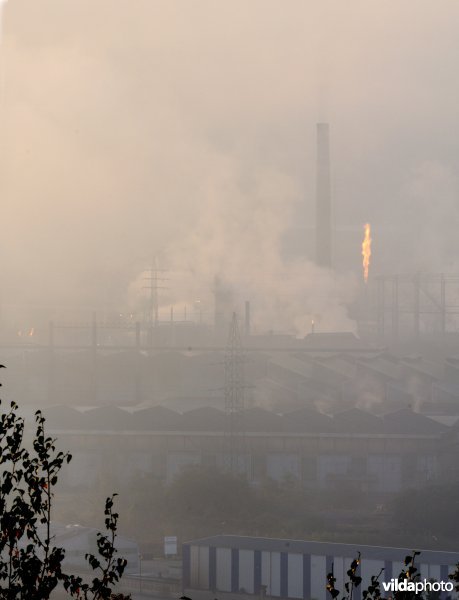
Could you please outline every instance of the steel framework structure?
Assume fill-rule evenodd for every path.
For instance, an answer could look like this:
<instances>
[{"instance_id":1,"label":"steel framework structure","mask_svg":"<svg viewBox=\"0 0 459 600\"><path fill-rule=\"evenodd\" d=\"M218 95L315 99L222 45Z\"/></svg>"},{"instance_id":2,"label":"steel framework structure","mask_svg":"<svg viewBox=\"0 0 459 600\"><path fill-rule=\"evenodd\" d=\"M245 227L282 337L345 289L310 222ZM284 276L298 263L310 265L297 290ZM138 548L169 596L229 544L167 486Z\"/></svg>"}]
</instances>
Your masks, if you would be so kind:
<instances>
[{"instance_id":1,"label":"steel framework structure","mask_svg":"<svg viewBox=\"0 0 459 600\"><path fill-rule=\"evenodd\" d=\"M416 338L427 332L445 334L449 332L458 332L459 326L459 275L431 274L417 273L413 275L402 275L382 276L376 277L376 314L377 332L380 337L390 336L396 341L402 335L410 334Z\"/></svg>"}]
</instances>

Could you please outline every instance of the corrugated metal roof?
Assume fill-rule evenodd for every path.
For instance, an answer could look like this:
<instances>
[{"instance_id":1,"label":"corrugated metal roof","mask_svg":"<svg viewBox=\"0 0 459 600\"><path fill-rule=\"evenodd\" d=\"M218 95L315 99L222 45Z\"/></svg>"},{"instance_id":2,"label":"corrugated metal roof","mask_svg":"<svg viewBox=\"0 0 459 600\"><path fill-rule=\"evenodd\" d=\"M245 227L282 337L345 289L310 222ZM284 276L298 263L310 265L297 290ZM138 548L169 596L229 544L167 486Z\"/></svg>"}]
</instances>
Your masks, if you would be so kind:
<instances>
[{"instance_id":1,"label":"corrugated metal roof","mask_svg":"<svg viewBox=\"0 0 459 600\"><path fill-rule=\"evenodd\" d=\"M459 383L452 383L444 381L440 382L436 382L433 384L433 388L445 392L451 396L459 398Z\"/></svg>"},{"instance_id":2,"label":"corrugated metal roof","mask_svg":"<svg viewBox=\"0 0 459 600\"><path fill-rule=\"evenodd\" d=\"M322 556L339 556L353 558L360 551L363 559L400 561L401 568L406 555L412 555L414 549L363 545L296 540L225 535L218 535L185 542L186 545L215 547L220 548L231 548L266 551L274 551L290 553L311 554ZM417 563L452 566L459 561L459 553L440 551L421 550L421 555L417 557Z\"/></svg>"},{"instance_id":3,"label":"corrugated metal roof","mask_svg":"<svg viewBox=\"0 0 459 600\"><path fill-rule=\"evenodd\" d=\"M283 420L284 430L288 432L313 432L330 433L335 431L333 420L328 416L318 412L310 408L302 408L283 415Z\"/></svg>"},{"instance_id":4,"label":"corrugated metal roof","mask_svg":"<svg viewBox=\"0 0 459 600\"><path fill-rule=\"evenodd\" d=\"M377 356L379 357L361 359L358 363L358 367L370 370L380 374L387 378L396 380L400 379L401 373L401 369L399 364L382 356Z\"/></svg>"},{"instance_id":5,"label":"corrugated metal roof","mask_svg":"<svg viewBox=\"0 0 459 600\"><path fill-rule=\"evenodd\" d=\"M223 411L213 407L202 407L182 413L182 426L184 430L211 431L225 431L226 427L226 415Z\"/></svg>"},{"instance_id":6,"label":"corrugated metal roof","mask_svg":"<svg viewBox=\"0 0 459 600\"><path fill-rule=\"evenodd\" d=\"M63 405L57 405L55 406L45 408L42 412L48 426L54 429L75 429L77 430L87 426L87 421L84 415L79 411L71 407Z\"/></svg>"},{"instance_id":7,"label":"corrugated metal roof","mask_svg":"<svg viewBox=\"0 0 459 600\"><path fill-rule=\"evenodd\" d=\"M429 415L428 418L432 420L448 427L452 427L458 423L459 423L459 415L457 416L433 415Z\"/></svg>"},{"instance_id":8,"label":"corrugated metal roof","mask_svg":"<svg viewBox=\"0 0 459 600\"><path fill-rule=\"evenodd\" d=\"M293 355L286 353L269 353L269 362L274 365L282 368L295 374L307 379L310 378L311 372L311 364L303 360L298 359Z\"/></svg>"},{"instance_id":9,"label":"corrugated metal roof","mask_svg":"<svg viewBox=\"0 0 459 600\"><path fill-rule=\"evenodd\" d=\"M88 411L84 414L88 429L109 430L128 430L132 429L132 415L126 411L118 407L110 406L105 406L103 407L95 408Z\"/></svg>"},{"instance_id":10,"label":"corrugated metal roof","mask_svg":"<svg viewBox=\"0 0 459 600\"><path fill-rule=\"evenodd\" d=\"M254 407L245 411L242 417L242 421L246 432L282 432L282 418L277 414L259 407Z\"/></svg>"},{"instance_id":11,"label":"corrugated metal roof","mask_svg":"<svg viewBox=\"0 0 459 600\"><path fill-rule=\"evenodd\" d=\"M342 349L357 349L368 348L368 344L356 337L354 333L350 332L314 332L305 336L304 341L304 346L310 346L314 348L332 348L336 351Z\"/></svg>"},{"instance_id":12,"label":"corrugated metal roof","mask_svg":"<svg viewBox=\"0 0 459 600\"><path fill-rule=\"evenodd\" d=\"M303 408L281 415L260 407L254 407L244 411L241 421L243 429L247 433L305 434L390 434L441 435L448 427L423 415L414 412L410 409L397 410L381 417L361 409L354 408L337 413L331 418L309 407ZM54 430L102 431L131 431L176 432L198 431L218 433L224 431L227 417L224 411L213 407L203 407L180 414L166 407L158 405L153 407L132 412L118 407L106 407L92 408L83 412L67 407L55 407L55 417L50 411L49 426Z\"/></svg>"},{"instance_id":13,"label":"corrugated metal roof","mask_svg":"<svg viewBox=\"0 0 459 600\"><path fill-rule=\"evenodd\" d=\"M141 430L159 431L164 430L181 430L182 426L182 418L180 414L166 407L159 405L147 408L133 412L130 420L132 427Z\"/></svg>"},{"instance_id":14,"label":"corrugated metal roof","mask_svg":"<svg viewBox=\"0 0 459 600\"><path fill-rule=\"evenodd\" d=\"M385 429L388 433L423 434L441 434L447 430L447 426L434 421L428 417L413 411L409 408L403 408L382 416L385 423Z\"/></svg>"},{"instance_id":15,"label":"corrugated metal roof","mask_svg":"<svg viewBox=\"0 0 459 600\"><path fill-rule=\"evenodd\" d=\"M444 376L445 369L443 364L438 363L420 357L416 358L404 358L401 363L404 368L415 371L432 378L439 380L441 380Z\"/></svg>"},{"instance_id":16,"label":"corrugated metal roof","mask_svg":"<svg viewBox=\"0 0 459 600\"><path fill-rule=\"evenodd\" d=\"M356 365L340 356L332 356L315 361L322 366L348 379L353 379L356 375Z\"/></svg>"},{"instance_id":17,"label":"corrugated metal roof","mask_svg":"<svg viewBox=\"0 0 459 600\"><path fill-rule=\"evenodd\" d=\"M353 408L336 414L333 417L335 431L346 433L384 433L384 424L380 417L378 417L366 411L357 408Z\"/></svg>"}]
</instances>

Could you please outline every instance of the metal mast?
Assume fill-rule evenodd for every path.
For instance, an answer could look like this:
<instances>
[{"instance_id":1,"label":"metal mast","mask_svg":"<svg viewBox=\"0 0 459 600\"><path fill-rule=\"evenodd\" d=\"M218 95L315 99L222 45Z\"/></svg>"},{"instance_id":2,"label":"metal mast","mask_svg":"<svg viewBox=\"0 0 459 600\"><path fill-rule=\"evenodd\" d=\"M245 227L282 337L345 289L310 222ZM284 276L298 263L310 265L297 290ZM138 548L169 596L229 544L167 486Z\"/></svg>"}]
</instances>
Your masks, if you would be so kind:
<instances>
[{"instance_id":1,"label":"metal mast","mask_svg":"<svg viewBox=\"0 0 459 600\"><path fill-rule=\"evenodd\" d=\"M225 386L224 390L225 402L225 410L227 419L226 432L228 440L229 464L230 470L235 473L245 469L245 439L243 423L244 399L244 358L237 316L235 312L233 314L229 330L229 334L225 357Z\"/></svg>"},{"instance_id":2,"label":"metal mast","mask_svg":"<svg viewBox=\"0 0 459 600\"><path fill-rule=\"evenodd\" d=\"M152 345L152 329L158 327L159 321L159 290L167 289L163 286L159 285L159 283L167 280L167 278L161 277L160 274L164 273L165 269L159 269L157 265L157 260L154 256L152 263L152 267L147 272L147 276L143 278L149 283L144 288L149 292L148 297L148 302L144 316L144 323L147 329L149 338L149 345Z\"/></svg>"}]
</instances>

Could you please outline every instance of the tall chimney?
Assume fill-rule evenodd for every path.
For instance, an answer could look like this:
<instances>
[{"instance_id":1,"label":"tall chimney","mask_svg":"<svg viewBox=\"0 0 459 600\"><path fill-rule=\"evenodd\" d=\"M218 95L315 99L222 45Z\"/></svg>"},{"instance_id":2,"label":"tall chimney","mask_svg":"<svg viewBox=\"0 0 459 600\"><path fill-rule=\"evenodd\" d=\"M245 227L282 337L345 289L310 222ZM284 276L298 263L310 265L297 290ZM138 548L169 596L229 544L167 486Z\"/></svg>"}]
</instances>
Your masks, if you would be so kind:
<instances>
[{"instance_id":1,"label":"tall chimney","mask_svg":"<svg viewBox=\"0 0 459 600\"><path fill-rule=\"evenodd\" d=\"M332 228L331 205L330 166L329 135L329 127L328 123L317 123L317 169L316 192L316 263L320 266L328 268L332 268Z\"/></svg>"}]
</instances>

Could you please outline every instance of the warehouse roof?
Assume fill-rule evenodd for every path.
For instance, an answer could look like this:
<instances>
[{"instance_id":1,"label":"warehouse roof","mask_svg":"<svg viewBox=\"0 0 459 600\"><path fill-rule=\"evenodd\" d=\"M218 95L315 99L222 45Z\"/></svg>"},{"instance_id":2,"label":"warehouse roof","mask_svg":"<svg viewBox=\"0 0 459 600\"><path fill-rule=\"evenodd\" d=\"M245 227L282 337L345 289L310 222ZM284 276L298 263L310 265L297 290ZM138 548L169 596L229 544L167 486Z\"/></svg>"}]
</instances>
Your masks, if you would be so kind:
<instances>
[{"instance_id":1,"label":"warehouse roof","mask_svg":"<svg viewBox=\"0 0 459 600\"><path fill-rule=\"evenodd\" d=\"M241 416L241 427L246 433L309 434L376 434L441 435L448 429L446 425L406 408L389 413L381 417L357 407L336 413L332 418L309 407L281 414L259 407L254 407L244 410ZM51 429L57 430L100 431L136 431L169 432L206 431L218 433L226 430L227 417L224 410L212 407L203 407L180 413L159 405L153 407L136 410L110 406L86 409L58 406L47 408L44 414Z\"/></svg>"},{"instance_id":2,"label":"warehouse roof","mask_svg":"<svg viewBox=\"0 0 459 600\"><path fill-rule=\"evenodd\" d=\"M277 353L269 353L269 362L274 365L304 378L310 378L311 372L311 365L310 363L300 359L293 355L288 353Z\"/></svg>"},{"instance_id":3,"label":"warehouse roof","mask_svg":"<svg viewBox=\"0 0 459 600\"><path fill-rule=\"evenodd\" d=\"M384 423L380 418L366 411L356 408L337 413L333 416L333 420L335 427L335 431L350 433L382 433L384 430Z\"/></svg>"},{"instance_id":4,"label":"warehouse roof","mask_svg":"<svg viewBox=\"0 0 459 600\"><path fill-rule=\"evenodd\" d=\"M184 430L211 431L224 431L226 427L226 417L225 412L213 407L200 407L183 413L182 418L181 425Z\"/></svg>"},{"instance_id":5,"label":"warehouse roof","mask_svg":"<svg viewBox=\"0 0 459 600\"><path fill-rule=\"evenodd\" d=\"M97 430L127 430L132 429L131 421L132 417L130 413L122 408L111 406L102 406L104 407L93 408L87 411L84 415L86 423L86 428Z\"/></svg>"},{"instance_id":6,"label":"warehouse roof","mask_svg":"<svg viewBox=\"0 0 459 600\"><path fill-rule=\"evenodd\" d=\"M363 368L379 374L386 378L396 380L400 378L401 372L399 363L385 354L375 357L361 359L358 363L358 368Z\"/></svg>"},{"instance_id":7,"label":"warehouse roof","mask_svg":"<svg viewBox=\"0 0 459 600\"><path fill-rule=\"evenodd\" d=\"M322 556L342 556L348 558L354 558L360 551L363 559L400 561L402 567L405 556L413 554L412 548L401 548L334 543L283 539L247 537L243 536L217 535L187 542L186 545L241 549L306 554L312 554ZM454 566L459 559L459 553L438 551L422 550L417 562L428 564Z\"/></svg>"},{"instance_id":8,"label":"warehouse roof","mask_svg":"<svg viewBox=\"0 0 459 600\"><path fill-rule=\"evenodd\" d=\"M459 383L452 383L444 381L440 382L433 382L433 388L454 397L459 398Z\"/></svg>"},{"instance_id":9,"label":"warehouse roof","mask_svg":"<svg viewBox=\"0 0 459 600\"><path fill-rule=\"evenodd\" d=\"M444 377L444 373L445 369L443 364L427 360L421 357L405 357L402 362L402 365L406 368L417 372L433 379L440 380Z\"/></svg>"},{"instance_id":10,"label":"warehouse roof","mask_svg":"<svg viewBox=\"0 0 459 600\"><path fill-rule=\"evenodd\" d=\"M350 379L355 377L356 369L355 363L346 359L346 358L341 355L335 355L317 360L317 364L318 363L346 378Z\"/></svg>"},{"instance_id":11,"label":"warehouse roof","mask_svg":"<svg viewBox=\"0 0 459 600\"><path fill-rule=\"evenodd\" d=\"M369 345L358 338L351 332L314 332L305 336L304 341L304 346L309 346L315 348L329 348L335 350L353 349L351 350L367 349Z\"/></svg>"},{"instance_id":12,"label":"warehouse roof","mask_svg":"<svg viewBox=\"0 0 459 600\"><path fill-rule=\"evenodd\" d=\"M53 429L75 429L77 430L85 427L87 422L84 415L79 411L71 407L63 405L58 405L49 407L48 407L42 411L48 425Z\"/></svg>"},{"instance_id":13,"label":"warehouse roof","mask_svg":"<svg viewBox=\"0 0 459 600\"><path fill-rule=\"evenodd\" d=\"M394 412L384 415L383 419L385 422L385 428L388 433L423 434L441 434L447 430L447 426L434 421L428 417L418 413L416 413L409 408L403 408Z\"/></svg>"},{"instance_id":14,"label":"warehouse roof","mask_svg":"<svg viewBox=\"0 0 459 600\"><path fill-rule=\"evenodd\" d=\"M132 415L131 420L132 427L137 429L154 431L169 430L180 430L182 426L180 414L166 407L159 405L135 411Z\"/></svg>"},{"instance_id":15,"label":"warehouse roof","mask_svg":"<svg viewBox=\"0 0 459 600\"><path fill-rule=\"evenodd\" d=\"M330 417L310 408L302 408L283 415L284 430L290 432L317 432L326 433L335 431L334 423Z\"/></svg>"},{"instance_id":16,"label":"warehouse roof","mask_svg":"<svg viewBox=\"0 0 459 600\"><path fill-rule=\"evenodd\" d=\"M254 407L244 411L243 420L245 431L250 432L278 432L282 431L282 417L275 413L259 407Z\"/></svg>"}]
</instances>

